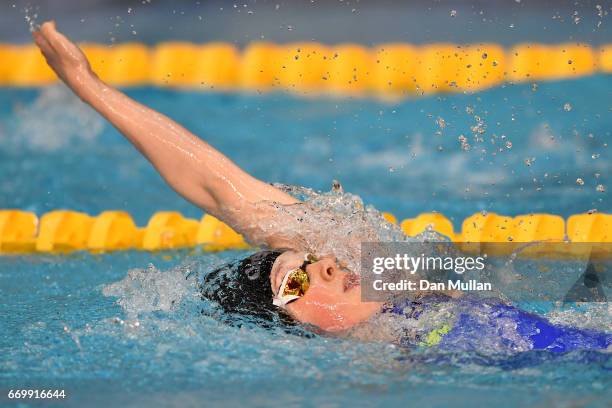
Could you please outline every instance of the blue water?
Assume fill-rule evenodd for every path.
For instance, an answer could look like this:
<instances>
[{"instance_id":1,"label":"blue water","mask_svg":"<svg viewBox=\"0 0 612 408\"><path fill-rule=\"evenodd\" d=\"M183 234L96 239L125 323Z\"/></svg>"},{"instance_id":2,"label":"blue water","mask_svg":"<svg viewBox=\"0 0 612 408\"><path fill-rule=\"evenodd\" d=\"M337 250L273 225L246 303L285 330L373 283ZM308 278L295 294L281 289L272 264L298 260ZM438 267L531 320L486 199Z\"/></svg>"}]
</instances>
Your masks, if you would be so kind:
<instances>
[{"instance_id":1,"label":"blue water","mask_svg":"<svg viewBox=\"0 0 612 408\"><path fill-rule=\"evenodd\" d=\"M486 350L474 355L431 350L409 351L384 343L366 343L322 336L309 338L248 325L237 329L210 315L212 305L200 300L193 277L245 253L202 254L198 250L158 254L127 252L106 255L18 256L0 257L0 403L10 388L64 388L71 406L90 404L101 406L176 406L227 405L286 406L290 404L338 406L406 405L446 406L451 398L454 406L525 406L607 406L611 398L609 353L577 352L559 356L536 352L501 357ZM403 218L425 211L439 210L453 219L457 228L463 218L481 209L510 215L544 211L565 216L593 209L610 213L610 76L597 76L574 81L506 86L474 95L440 95L390 103L367 100L307 100L280 94L250 96L149 89L129 89L129 95L173 117L261 179L327 189L334 178L369 203ZM146 162L117 132L58 87L40 90L0 89L0 207L24 208L40 214L60 207L95 213L108 209L127 209L142 226L154 211L175 209L195 218L202 213L172 192ZM569 321L591 326L609 323L609 311L599 304L598 313L569 312ZM459 135L464 134L471 149L462 150ZM606 192L595 191L598 184L605 186Z\"/></svg>"},{"instance_id":2,"label":"blue water","mask_svg":"<svg viewBox=\"0 0 612 408\"><path fill-rule=\"evenodd\" d=\"M530 352L512 356L489 355L485 349L479 354L441 352L433 349L415 352L382 343L360 343L353 340L322 337L307 338L255 326L235 328L200 313L212 309L209 304L200 300L194 285L184 278L189 271L202 271L240 254L226 252L222 255L175 253L170 260L161 255L128 252L101 256L82 254L64 257L43 256L2 258L0 274L2 321L0 386L3 390L11 388L58 388L66 390L69 406L95 405L100 406L160 406L245 405L282 407L288 404L339 406L405 405L405 401L433 406L447 406L450 397L454 406L483 405L514 406L537 403L543 406L605 406L610 397L610 355L598 352L577 352L561 355L544 352ZM145 267L148 262L157 268L126 278L128 268ZM112 296L105 296L110 282L119 282Z\"/></svg>"},{"instance_id":3,"label":"blue water","mask_svg":"<svg viewBox=\"0 0 612 408\"><path fill-rule=\"evenodd\" d=\"M611 105L610 76L597 76L579 80L539 84L534 92L531 84L509 85L473 95L435 95L392 104L368 100L300 99L276 93L264 97L147 89L129 90L131 96L169 115L233 159L239 165L260 179L328 190L333 179L338 179L345 187L382 211L390 211L400 218L412 217L421 212L439 211L451 218L459 229L462 219L482 209L508 215L544 211L565 216L594 209L611 213L610 178ZM0 208L17 207L41 213L59 207L95 213L108 209L125 209L134 215L138 223L144 224L154 211L175 209L197 218L202 213L172 192L149 164L109 125L59 88L45 91L0 89ZM459 136L464 135L471 150L462 151ZM598 184L604 185L605 193L595 191ZM585 185L576 184L579 177Z\"/></svg>"}]
</instances>

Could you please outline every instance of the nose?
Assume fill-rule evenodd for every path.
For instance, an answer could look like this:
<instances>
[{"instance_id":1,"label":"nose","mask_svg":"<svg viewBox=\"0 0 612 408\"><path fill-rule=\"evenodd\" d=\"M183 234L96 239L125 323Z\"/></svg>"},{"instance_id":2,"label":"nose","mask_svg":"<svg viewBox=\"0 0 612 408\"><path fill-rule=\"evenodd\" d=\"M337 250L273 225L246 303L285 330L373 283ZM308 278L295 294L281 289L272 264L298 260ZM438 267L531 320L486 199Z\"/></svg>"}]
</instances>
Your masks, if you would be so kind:
<instances>
[{"instance_id":1,"label":"nose","mask_svg":"<svg viewBox=\"0 0 612 408\"><path fill-rule=\"evenodd\" d=\"M332 257L326 257L310 265L309 268L312 268L314 273L318 274L321 278L326 281L330 281L334 280L338 273L338 269L336 264L336 260Z\"/></svg>"}]
</instances>

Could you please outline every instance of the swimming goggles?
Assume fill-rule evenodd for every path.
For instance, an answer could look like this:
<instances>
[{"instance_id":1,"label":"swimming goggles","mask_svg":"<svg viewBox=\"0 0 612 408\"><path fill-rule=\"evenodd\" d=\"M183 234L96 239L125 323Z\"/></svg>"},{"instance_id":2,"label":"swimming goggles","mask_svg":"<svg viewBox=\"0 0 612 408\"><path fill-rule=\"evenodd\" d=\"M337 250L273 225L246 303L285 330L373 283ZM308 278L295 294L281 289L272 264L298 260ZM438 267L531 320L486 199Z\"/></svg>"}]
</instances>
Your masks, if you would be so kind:
<instances>
[{"instance_id":1,"label":"swimming goggles","mask_svg":"<svg viewBox=\"0 0 612 408\"><path fill-rule=\"evenodd\" d=\"M273 299L273 305L283 308L289 303L300 298L305 294L309 287L310 283L308 275L305 268L310 264L317 262L318 259L312 254L306 254L304 258L303 264L299 267L288 271L285 275L277 293Z\"/></svg>"}]
</instances>

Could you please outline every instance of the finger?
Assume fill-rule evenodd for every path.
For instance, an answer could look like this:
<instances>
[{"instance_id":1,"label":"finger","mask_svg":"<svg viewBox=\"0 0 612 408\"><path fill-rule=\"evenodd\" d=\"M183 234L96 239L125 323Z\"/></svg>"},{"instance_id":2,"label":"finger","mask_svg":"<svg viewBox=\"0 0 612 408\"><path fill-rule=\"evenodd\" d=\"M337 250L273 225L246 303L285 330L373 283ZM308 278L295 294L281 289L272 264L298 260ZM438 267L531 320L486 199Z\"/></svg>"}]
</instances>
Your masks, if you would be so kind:
<instances>
[{"instance_id":1,"label":"finger","mask_svg":"<svg viewBox=\"0 0 612 408\"><path fill-rule=\"evenodd\" d=\"M40 32L36 31L32 35L36 44L40 48L43 53L44 54L48 54L52 52L53 50L52 48L46 39Z\"/></svg>"},{"instance_id":2,"label":"finger","mask_svg":"<svg viewBox=\"0 0 612 408\"><path fill-rule=\"evenodd\" d=\"M51 32L56 31L56 26L54 21L52 20L51 20L43 23L40 27L40 31L44 34L46 35Z\"/></svg>"},{"instance_id":3,"label":"finger","mask_svg":"<svg viewBox=\"0 0 612 408\"><path fill-rule=\"evenodd\" d=\"M70 52L70 50L74 45L71 40L61 33L62 32L57 31L56 26L54 21L49 21L44 23L41 27L41 31L45 37L50 46L55 50L59 52L63 51Z\"/></svg>"},{"instance_id":4,"label":"finger","mask_svg":"<svg viewBox=\"0 0 612 408\"><path fill-rule=\"evenodd\" d=\"M37 31L38 32L45 38L49 38L49 33L54 30L54 24L51 23L53 22L47 21L41 25Z\"/></svg>"},{"instance_id":5,"label":"finger","mask_svg":"<svg viewBox=\"0 0 612 408\"><path fill-rule=\"evenodd\" d=\"M34 39L42 54L48 65L52 67L55 66L57 55L53 48L50 45L43 35L39 32L34 32L33 35Z\"/></svg>"},{"instance_id":6,"label":"finger","mask_svg":"<svg viewBox=\"0 0 612 408\"><path fill-rule=\"evenodd\" d=\"M41 27L41 31L50 44L53 44L57 42L71 42L67 38L56 29L56 25L54 21L46 21Z\"/></svg>"},{"instance_id":7,"label":"finger","mask_svg":"<svg viewBox=\"0 0 612 408\"><path fill-rule=\"evenodd\" d=\"M54 21L47 21L42 24L40 28L40 32L50 46L53 48L58 40L56 26Z\"/></svg>"},{"instance_id":8,"label":"finger","mask_svg":"<svg viewBox=\"0 0 612 408\"><path fill-rule=\"evenodd\" d=\"M48 25L52 23L52 21L50 20L48 21L46 21L41 24L36 24L36 29L33 31L38 32L42 32L42 27Z\"/></svg>"}]
</instances>

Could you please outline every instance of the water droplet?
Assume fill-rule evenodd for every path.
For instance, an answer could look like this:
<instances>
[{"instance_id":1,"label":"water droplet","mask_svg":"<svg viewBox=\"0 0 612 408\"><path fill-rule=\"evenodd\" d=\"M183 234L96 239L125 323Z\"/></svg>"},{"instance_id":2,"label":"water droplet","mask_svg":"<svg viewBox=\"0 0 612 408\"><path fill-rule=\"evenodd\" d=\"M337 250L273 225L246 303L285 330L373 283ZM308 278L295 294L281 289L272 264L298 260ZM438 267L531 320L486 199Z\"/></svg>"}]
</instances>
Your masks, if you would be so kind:
<instances>
[{"instance_id":1,"label":"water droplet","mask_svg":"<svg viewBox=\"0 0 612 408\"><path fill-rule=\"evenodd\" d=\"M335 192L343 192L343 188L340 182L339 181L334 179L332 182L332 191Z\"/></svg>"},{"instance_id":2,"label":"water droplet","mask_svg":"<svg viewBox=\"0 0 612 408\"><path fill-rule=\"evenodd\" d=\"M458 139L460 141L461 147L462 150L466 151L470 150L470 146L468 142L467 143L467 139L463 134L459 136Z\"/></svg>"}]
</instances>

